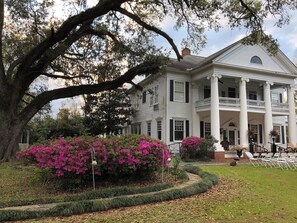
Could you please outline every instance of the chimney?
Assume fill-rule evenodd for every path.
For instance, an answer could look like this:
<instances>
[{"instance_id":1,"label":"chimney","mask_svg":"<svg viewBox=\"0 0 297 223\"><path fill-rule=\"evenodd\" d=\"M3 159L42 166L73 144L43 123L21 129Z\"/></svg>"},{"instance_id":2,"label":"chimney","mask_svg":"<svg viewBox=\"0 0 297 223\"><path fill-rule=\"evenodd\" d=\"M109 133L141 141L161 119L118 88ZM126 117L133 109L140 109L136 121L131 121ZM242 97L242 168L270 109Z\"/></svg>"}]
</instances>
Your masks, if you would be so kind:
<instances>
[{"instance_id":1,"label":"chimney","mask_svg":"<svg viewBox=\"0 0 297 223\"><path fill-rule=\"evenodd\" d=\"M186 57L185 56L191 55L191 52L189 48L185 47L182 51L182 57Z\"/></svg>"}]
</instances>

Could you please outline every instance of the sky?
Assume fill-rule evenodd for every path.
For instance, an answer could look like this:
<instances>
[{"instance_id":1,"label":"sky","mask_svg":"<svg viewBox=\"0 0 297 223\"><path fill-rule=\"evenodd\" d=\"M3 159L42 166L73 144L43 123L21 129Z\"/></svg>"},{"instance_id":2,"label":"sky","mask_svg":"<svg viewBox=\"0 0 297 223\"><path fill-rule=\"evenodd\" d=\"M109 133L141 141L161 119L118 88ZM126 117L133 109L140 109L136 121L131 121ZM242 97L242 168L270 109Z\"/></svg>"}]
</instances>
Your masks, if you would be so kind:
<instances>
[{"instance_id":1,"label":"sky","mask_svg":"<svg viewBox=\"0 0 297 223\"><path fill-rule=\"evenodd\" d=\"M289 24L285 25L281 28L274 26L274 22L273 18L270 18L266 21L264 29L265 33L271 35L278 40L280 50L286 55L289 59L297 64L297 12L291 14L291 19ZM198 55L203 56L208 56L233 43L247 35L249 35L245 29L235 29L231 30L228 26L224 28L221 28L218 32L212 31L206 31L207 43L204 48L202 48ZM60 107L74 108L78 108L81 106L82 102L81 98L75 97L76 98L62 99L51 102L53 115L55 116L58 111ZM166 19L162 25L162 29L170 35L173 39L177 46L180 51L182 50L180 45L182 38L184 38L186 34L183 30L177 31L172 30L172 20ZM156 44L165 48L169 48L170 46L165 39L157 38ZM176 57L172 50L171 57ZM142 78L138 78L139 81Z\"/></svg>"}]
</instances>

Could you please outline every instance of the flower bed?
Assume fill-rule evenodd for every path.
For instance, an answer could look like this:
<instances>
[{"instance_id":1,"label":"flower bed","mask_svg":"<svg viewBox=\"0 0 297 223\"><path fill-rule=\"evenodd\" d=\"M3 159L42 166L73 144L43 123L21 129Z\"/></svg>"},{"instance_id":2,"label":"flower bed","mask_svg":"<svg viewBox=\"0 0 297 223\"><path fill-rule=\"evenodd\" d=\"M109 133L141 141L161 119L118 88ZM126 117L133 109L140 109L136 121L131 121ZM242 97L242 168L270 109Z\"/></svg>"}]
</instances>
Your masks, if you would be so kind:
<instances>
[{"instance_id":1,"label":"flower bed","mask_svg":"<svg viewBox=\"0 0 297 223\"><path fill-rule=\"evenodd\" d=\"M159 169L162 165L166 164L165 160L170 156L166 146L160 141L144 136L128 135L123 137L95 138L88 137L66 138L61 138L49 141L41 145L34 145L18 153L18 158L32 162L37 163L40 168L48 170L53 178L90 178L92 173L92 164L91 153L94 152L97 164L95 167L95 176L112 177L131 176L137 174L147 174Z\"/></svg>"}]
</instances>

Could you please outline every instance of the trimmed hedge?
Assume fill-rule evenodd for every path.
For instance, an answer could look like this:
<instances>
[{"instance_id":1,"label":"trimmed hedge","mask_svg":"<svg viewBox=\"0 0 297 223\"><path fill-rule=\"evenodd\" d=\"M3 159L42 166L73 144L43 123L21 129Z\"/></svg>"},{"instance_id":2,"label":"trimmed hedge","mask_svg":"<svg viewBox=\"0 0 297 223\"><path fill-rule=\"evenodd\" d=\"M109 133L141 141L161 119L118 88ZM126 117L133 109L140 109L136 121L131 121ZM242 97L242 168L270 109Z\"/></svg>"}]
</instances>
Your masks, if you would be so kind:
<instances>
[{"instance_id":1,"label":"trimmed hedge","mask_svg":"<svg viewBox=\"0 0 297 223\"><path fill-rule=\"evenodd\" d=\"M197 194L202 193L206 191L218 183L218 179L215 175L205 172L200 169L196 167L186 167L185 169L190 172L194 174L199 174L202 179L202 181L193 184L182 188L175 188L170 190L162 191L157 192L152 194L142 194L131 196L123 196L111 198L92 200L83 200L81 201L64 203L57 206L48 210L40 211L27 211L5 210L0 210L0 221L5 221L20 220L34 218L56 216L68 216L72 215L98 211L103 211L115 208L133 206L151 203L171 200L181 198L183 198Z\"/></svg>"}]
</instances>

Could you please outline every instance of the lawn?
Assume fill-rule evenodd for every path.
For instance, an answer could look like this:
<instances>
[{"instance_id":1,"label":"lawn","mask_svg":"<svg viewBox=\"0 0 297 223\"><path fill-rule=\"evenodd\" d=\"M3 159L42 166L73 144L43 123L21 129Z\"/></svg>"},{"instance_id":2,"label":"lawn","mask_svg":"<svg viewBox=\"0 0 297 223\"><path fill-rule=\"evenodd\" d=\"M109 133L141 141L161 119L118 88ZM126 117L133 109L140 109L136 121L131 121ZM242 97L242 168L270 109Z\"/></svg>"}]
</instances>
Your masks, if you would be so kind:
<instances>
[{"instance_id":1,"label":"lawn","mask_svg":"<svg viewBox=\"0 0 297 223\"><path fill-rule=\"evenodd\" d=\"M226 164L217 166L203 166L202 169L209 172L214 173L219 177L220 183L209 191L203 194L183 199L159 203L128 208L124 208L102 212L59 218L51 218L25 221L28 222L104 222L108 223L117 222L163 222L234 222L239 223L256 222L270 223L277 222L297 222L297 214L296 210L297 204L297 171L260 167L254 167L250 165L244 164L233 167Z\"/></svg>"}]
</instances>

